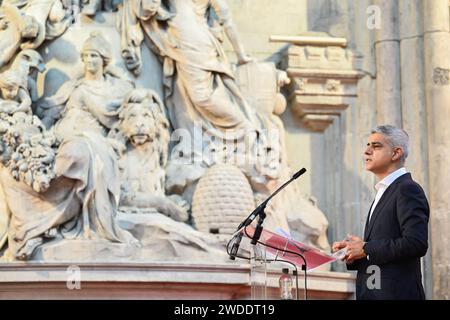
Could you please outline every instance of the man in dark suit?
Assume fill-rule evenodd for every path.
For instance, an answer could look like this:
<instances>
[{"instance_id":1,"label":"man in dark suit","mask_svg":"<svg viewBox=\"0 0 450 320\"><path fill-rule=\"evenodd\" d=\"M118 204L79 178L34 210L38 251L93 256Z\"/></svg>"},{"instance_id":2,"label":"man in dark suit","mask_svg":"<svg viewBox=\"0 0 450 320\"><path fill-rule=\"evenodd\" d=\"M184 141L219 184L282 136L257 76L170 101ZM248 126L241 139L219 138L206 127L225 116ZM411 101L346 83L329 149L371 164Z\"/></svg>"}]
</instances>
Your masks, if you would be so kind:
<instances>
[{"instance_id":1,"label":"man in dark suit","mask_svg":"<svg viewBox=\"0 0 450 320\"><path fill-rule=\"evenodd\" d=\"M404 130L391 126L386 125L375 128L369 137L365 154L365 169L374 173L378 181L375 187L377 193L369 211L364 232L364 239L349 234L345 240L333 243L333 252L345 248L347 252L344 259L349 270L357 270L356 289L356 299L425 299L424 291L421 280L421 271L420 258L426 254L428 247L428 232L429 206L424 192L420 185L413 181L410 173L405 172L404 163L409 151L409 139L407 134Z\"/></svg>"}]
</instances>

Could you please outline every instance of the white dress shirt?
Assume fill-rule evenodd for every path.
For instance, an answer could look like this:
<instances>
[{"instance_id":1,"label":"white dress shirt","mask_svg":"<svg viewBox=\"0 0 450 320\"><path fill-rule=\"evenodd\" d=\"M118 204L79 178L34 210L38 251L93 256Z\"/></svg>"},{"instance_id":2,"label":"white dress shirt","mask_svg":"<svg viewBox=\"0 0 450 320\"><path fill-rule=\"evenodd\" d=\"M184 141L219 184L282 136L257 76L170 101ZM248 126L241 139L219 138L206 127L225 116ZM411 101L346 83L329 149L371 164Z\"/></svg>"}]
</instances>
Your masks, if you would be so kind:
<instances>
[{"instance_id":1,"label":"white dress shirt","mask_svg":"<svg viewBox=\"0 0 450 320\"><path fill-rule=\"evenodd\" d=\"M406 169L403 167L393 172L380 181L374 186L377 191L375 199L370 211L369 221L370 221L372 214L383 194L390 185L398 178L403 175L407 173Z\"/></svg>"}]
</instances>

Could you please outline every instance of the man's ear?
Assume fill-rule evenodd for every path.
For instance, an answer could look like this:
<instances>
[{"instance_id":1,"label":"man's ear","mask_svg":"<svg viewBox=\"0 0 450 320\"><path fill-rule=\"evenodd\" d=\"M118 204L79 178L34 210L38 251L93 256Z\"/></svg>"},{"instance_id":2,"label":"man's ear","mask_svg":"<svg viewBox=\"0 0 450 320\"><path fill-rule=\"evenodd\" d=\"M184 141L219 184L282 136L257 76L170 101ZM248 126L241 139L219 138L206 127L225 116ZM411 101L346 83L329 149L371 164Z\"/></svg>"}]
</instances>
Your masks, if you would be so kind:
<instances>
[{"instance_id":1,"label":"man's ear","mask_svg":"<svg viewBox=\"0 0 450 320\"><path fill-rule=\"evenodd\" d=\"M402 148L398 147L396 147L393 152L392 160L397 161L401 159L401 158L404 154L404 152Z\"/></svg>"}]
</instances>

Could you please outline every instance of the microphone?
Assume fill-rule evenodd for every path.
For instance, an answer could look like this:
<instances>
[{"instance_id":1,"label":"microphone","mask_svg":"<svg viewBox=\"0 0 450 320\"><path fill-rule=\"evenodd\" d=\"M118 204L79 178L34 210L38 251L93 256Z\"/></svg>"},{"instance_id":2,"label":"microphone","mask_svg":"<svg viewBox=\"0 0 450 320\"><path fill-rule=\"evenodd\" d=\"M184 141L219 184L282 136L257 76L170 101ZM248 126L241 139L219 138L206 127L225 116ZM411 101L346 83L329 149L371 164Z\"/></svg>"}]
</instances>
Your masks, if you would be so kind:
<instances>
[{"instance_id":1,"label":"microphone","mask_svg":"<svg viewBox=\"0 0 450 320\"><path fill-rule=\"evenodd\" d=\"M293 175L292 179L294 179L294 180L301 176L302 175L307 171L305 170L307 169L303 168L302 169L298 171L298 172Z\"/></svg>"},{"instance_id":2,"label":"microphone","mask_svg":"<svg viewBox=\"0 0 450 320\"><path fill-rule=\"evenodd\" d=\"M236 240L233 244L229 255L231 260L235 260L240 244L241 241L243 236L243 232L241 231L237 236Z\"/></svg>"},{"instance_id":3,"label":"microphone","mask_svg":"<svg viewBox=\"0 0 450 320\"><path fill-rule=\"evenodd\" d=\"M256 217L258 215L263 211L267 205L268 202L277 194L289 184L293 181L298 178L302 175L307 171L304 167L297 172L285 183L281 186L263 202L251 213L247 219L242 222L241 223L237 229L238 230L251 224L251 223Z\"/></svg>"}]
</instances>

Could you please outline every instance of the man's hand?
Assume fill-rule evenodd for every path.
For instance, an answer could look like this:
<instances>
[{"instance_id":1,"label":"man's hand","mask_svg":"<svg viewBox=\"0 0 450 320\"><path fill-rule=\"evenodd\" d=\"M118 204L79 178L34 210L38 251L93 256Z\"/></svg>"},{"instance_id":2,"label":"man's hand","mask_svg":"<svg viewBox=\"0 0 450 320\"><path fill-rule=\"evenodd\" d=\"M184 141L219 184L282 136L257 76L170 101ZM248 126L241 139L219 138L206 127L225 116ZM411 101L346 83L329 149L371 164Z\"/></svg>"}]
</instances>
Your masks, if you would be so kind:
<instances>
[{"instance_id":1,"label":"man's hand","mask_svg":"<svg viewBox=\"0 0 450 320\"><path fill-rule=\"evenodd\" d=\"M345 241L347 249L347 253L344 259L347 263L351 263L357 260L365 258L367 256L363 249L363 247L365 243L362 239L356 236L350 235L348 235L346 241Z\"/></svg>"},{"instance_id":2,"label":"man's hand","mask_svg":"<svg viewBox=\"0 0 450 320\"><path fill-rule=\"evenodd\" d=\"M332 245L332 251L333 253L338 251L346 247L347 245L347 244L346 240L341 240L343 241L334 242Z\"/></svg>"}]
</instances>

